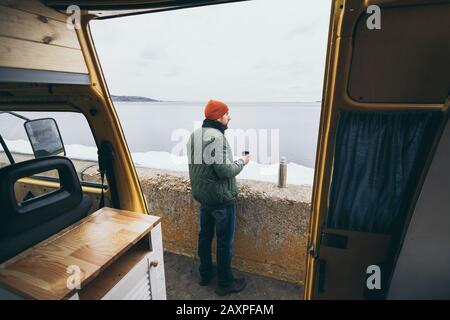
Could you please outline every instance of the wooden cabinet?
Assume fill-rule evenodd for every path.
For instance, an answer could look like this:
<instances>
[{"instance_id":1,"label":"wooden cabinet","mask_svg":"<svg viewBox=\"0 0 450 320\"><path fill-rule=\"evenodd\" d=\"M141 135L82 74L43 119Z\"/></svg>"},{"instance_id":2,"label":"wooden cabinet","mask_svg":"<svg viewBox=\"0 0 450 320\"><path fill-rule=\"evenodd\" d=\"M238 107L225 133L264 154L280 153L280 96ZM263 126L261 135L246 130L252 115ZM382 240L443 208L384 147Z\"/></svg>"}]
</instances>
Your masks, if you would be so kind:
<instances>
[{"instance_id":1,"label":"wooden cabinet","mask_svg":"<svg viewBox=\"0 0 450 320\"><path fill-rule=\"evenodd\" d=\"M95 300L99 299L108 300L166 300L165 279L163 257L163 251L161 239L161 225L159 224L152 229L150 234L131 248L120 258L89 284L76 293L73 299L90 300Z\"/></svg>"},{"instance_id":2,"label":"wooden cabinet","mask_svg":"<svg viewBox=\"0 0 450 320\"><path fill-rule=\"evenodd\" d=\"M160 218L117 209L103 208L79 222L0 265L0 299L18 299L22 298L41 299L66 299L83 300L88 299L123 300L135 300L166 299L162 238Z\"/></svg>"}]
</instances>

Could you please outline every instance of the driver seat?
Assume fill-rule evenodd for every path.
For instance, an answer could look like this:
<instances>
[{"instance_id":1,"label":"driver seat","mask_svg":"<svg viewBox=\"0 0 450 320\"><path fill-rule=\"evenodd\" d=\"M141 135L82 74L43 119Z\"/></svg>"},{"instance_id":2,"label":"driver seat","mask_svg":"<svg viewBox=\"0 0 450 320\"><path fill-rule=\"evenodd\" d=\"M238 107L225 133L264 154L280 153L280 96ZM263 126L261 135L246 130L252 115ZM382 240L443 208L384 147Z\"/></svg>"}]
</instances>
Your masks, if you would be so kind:
<instances>
[{"instance_id":1,"label":"driver seat","mask_svg":"<svg viewBox=\"0 0 450 320\"><path fill-rule=\"evenodd\" d=\"M0 263L5 261L85 217L86 217L92 205L92 200L82 193L81 185L72 162L67 157L49 156L16 163L0 169ZM54 169L57 169L60 179L60 187L54 191L17 203L14 186L19 179Z\"/></svg>"}]
</instances>

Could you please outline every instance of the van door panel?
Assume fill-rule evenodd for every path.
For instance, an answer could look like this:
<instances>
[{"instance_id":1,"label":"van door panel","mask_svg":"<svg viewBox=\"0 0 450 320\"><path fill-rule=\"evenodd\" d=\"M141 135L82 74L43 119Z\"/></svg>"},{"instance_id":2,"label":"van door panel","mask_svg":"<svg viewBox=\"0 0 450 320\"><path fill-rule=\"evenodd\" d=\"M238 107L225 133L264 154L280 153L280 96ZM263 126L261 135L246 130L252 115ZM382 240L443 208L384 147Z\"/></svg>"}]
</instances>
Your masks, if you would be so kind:
<instances>
[{"instance_id":1,"label":"van door panel","mask_svg":"<svg viewBox=\"0 0 450 320\"><path fill-rule=\"evenodd\" d=\"M326 229L330 199L331 176L333 176L337 125L341 111L376 112L441 110L443 116L433 137L428 141L432 146L425 156L427 163L416 172L421 178L411 199L411 211L422 186L422 179L434 154L440 131L446 120L448 105L445 101L450 89L449 75L450 37L449 17L450 11L450 1L432 1L374 0L368 1L342 0L332 2L322 106L311 209L310 227L304 297L308 299L344 299L349 298L364 299L379 298L363 288L366 278L365 269L368 263L382 264L394 249L388 249L393 242L398 245L398 235L384 235L360 233L356 235L351 231ZM366 21L369 16L367 9L369 5L377 5L381 10L381 30L368 30ZM355 247L355 242L362 242Z\"/></svg>"},{"instance_id":2,"label":"van door panel","mask_svg":"<svg viewBox=\"0 0 450 320\"><path fill-rule=\"evenodd\" d=\"M390 236L386 235L352 231L333 229L325 229L322 235L322 239L318 258L319 258L318 286L316 295L316 299L364 299L375 295L377 290L380 294L383 288L379 289L374 289L373 293L367 291L366 286L367 277L373 273L367 272L369 266L378 266L381 270L381 276L383 276L383 268L389 248Z\"/></svg>"}]
</instances>

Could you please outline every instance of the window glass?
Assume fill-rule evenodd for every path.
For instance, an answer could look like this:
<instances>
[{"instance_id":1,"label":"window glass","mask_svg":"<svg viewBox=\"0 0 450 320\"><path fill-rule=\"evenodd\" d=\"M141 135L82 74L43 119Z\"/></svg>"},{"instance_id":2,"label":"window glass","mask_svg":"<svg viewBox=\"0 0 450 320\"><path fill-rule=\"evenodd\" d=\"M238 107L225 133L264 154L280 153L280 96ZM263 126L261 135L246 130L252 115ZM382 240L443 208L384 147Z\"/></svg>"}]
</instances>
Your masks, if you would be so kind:
<instances>
[{"instance_id":1,"label":"window glass","mask_svg":"<svg viewBox=\"0 0 450 320\"><path fill-rule=\"evenodd\" d=\"M81 113L73 112L25 112L0 112L0 133L13 158L16 163L35 158L36 156L43 156L53 154L57 154L62 155L60 145L56 149L59 139L56 135L59 131L63 145L63 151L67 157L71 159L77 171L81 181L87 181L87 170L89 170L92 178L92 170L96 170L98 162L97 147L90 128L86 119ZM4 149L0 146L0 168L10 164L10 162ZM38 129L47 124L51 124L52 128L44 132ZM36 133L41 138L44 136L50 136L48 141L36 140ZM56 176L42 172L39 176L54 178ZM51 121L35 121L38 119L55 119L54 125ZM37 146L46 149L45 152L41 150L36 150ZM34 141L35 150L33 152L33 147L30 141ZM25 124L29 127L28 134L26 129Z\"/></svg>"}]
</instances>

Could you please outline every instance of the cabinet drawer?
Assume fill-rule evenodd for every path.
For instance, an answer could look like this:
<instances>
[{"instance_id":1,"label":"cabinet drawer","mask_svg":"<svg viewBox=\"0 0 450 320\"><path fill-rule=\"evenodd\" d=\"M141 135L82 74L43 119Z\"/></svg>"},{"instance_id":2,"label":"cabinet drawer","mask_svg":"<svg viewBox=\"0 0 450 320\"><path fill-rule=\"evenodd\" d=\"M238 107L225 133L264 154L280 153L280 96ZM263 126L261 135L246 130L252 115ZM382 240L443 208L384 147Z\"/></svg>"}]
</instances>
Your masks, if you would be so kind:
<instances>
[{"instance_id":1,"label":"cabinet drawer","mask_svg":"<svg viewBox=\"0 0 450 320\"><path fill-rule=\"evenodd\" d=\"M161 226L159 223L147 236L143 238L124 253L121 257L108 267L79 292L80 300L95 300L99 299L110 300L162 300L166 299L164 267Z\"/></svg>"},{"instance_id":2,"label":"cabinet drawer","mask_svg":"<svg viewBox=\"0 0 450 320\"><path fill-rule=\"evenodd\" d=\"M109 291L103 296L102 300L151 300L151 291L149 273L148 257L146 257L138 263Z\"/></svg>"}]
</instances>

